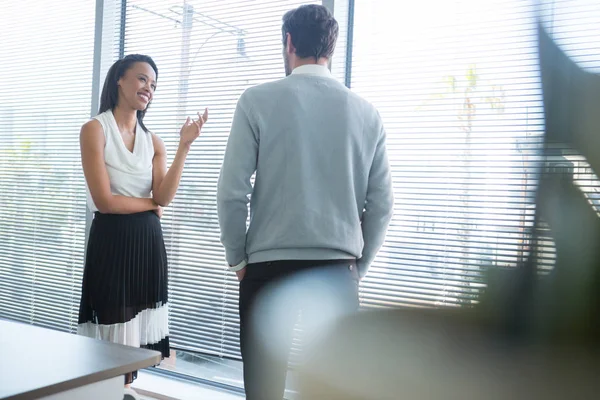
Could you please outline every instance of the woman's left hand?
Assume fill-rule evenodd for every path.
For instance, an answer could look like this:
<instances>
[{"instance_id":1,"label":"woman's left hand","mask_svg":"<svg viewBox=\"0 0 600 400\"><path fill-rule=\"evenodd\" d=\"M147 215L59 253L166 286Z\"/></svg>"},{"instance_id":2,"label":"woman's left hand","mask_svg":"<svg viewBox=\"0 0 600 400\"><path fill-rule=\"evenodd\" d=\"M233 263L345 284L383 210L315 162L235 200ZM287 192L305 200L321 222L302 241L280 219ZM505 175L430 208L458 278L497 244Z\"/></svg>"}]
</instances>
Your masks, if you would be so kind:
<instances>
[{"instance_id":1,"label":"woman's left hand","mask_svg":"<svg viewBox=\"0 0 600 400\"><path fill-rule=\"evenodd\" d=\"M197 120L193 120L188 117L186 121L182 127L180 131L180 142L185 145L189 146L199 137L201 130L204 124L208 118L208 109L205 110L202 116L200 113L197 113L199 118Z\"/></svg>"}]
</instances>

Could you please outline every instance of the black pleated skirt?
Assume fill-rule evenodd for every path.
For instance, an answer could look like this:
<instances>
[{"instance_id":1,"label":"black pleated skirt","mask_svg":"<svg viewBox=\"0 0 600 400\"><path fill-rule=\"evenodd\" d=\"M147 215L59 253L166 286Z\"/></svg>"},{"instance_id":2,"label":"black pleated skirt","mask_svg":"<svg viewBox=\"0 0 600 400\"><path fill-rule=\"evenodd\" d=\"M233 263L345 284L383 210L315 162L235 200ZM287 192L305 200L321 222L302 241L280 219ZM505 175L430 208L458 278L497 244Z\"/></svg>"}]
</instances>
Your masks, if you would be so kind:
<instances>
[{"instance_id":1,"label":"black pleated skirt","mask_svg":"<svg viewBox=\"0 0 600 400\"><path fill-rule=\"evenodd\" d=\"M151 212L122 215L96 213L91 228L87 248L78 323L78 333L83 335L126 345L147 348L160 351L164 357L169 357L168 302L168 264L160 220L156 214Z\"/></svg>"}]
</instances>

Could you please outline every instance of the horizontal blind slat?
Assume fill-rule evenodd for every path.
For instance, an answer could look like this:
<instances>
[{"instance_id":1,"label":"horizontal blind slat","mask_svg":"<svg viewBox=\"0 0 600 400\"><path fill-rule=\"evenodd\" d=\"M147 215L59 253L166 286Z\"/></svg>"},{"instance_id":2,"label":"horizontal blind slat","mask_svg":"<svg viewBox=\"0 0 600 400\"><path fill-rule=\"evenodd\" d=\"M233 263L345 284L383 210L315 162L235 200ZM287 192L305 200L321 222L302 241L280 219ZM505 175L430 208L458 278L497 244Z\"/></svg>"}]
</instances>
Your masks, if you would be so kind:
<instances>
[{"instance_id":1,"label":"horizontal blind slat","mask_svg":"<svg viewBox=\"0 0 600 400\"><path fill-rule=\"evenodd\" d=\"M76 326L83 265L85 232L85 188L81 169L78 138L80 127L90 116L94 40L95 0L67 0L60 2L37 2L26 0L4 2L0 17L0 104L0 192L3 196L0 211L0 316L51 328L73 332ZM43 66L37 70L28 67Z\"/></svg>"}]
</instances>

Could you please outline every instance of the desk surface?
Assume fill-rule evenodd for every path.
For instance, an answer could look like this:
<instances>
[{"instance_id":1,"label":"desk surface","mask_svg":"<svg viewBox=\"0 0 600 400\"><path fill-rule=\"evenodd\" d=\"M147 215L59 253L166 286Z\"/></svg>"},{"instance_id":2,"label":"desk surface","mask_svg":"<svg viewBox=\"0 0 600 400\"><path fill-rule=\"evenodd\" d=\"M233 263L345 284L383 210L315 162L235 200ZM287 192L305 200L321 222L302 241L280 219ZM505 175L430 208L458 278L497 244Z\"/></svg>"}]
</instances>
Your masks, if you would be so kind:
<instances>
[{"instance_id":1,"label":"desk surface","mask_svg":"<svg viewBox=\"0 0 600 400\"><path fill-rule=\"evenodd\" d=\"M161 357L159 352L119 345L76 335L32 326L24 324L0 320L0 399L28 399L48 396L68 390L108 379L160 363Z\"/></svg>"}]
</instances>

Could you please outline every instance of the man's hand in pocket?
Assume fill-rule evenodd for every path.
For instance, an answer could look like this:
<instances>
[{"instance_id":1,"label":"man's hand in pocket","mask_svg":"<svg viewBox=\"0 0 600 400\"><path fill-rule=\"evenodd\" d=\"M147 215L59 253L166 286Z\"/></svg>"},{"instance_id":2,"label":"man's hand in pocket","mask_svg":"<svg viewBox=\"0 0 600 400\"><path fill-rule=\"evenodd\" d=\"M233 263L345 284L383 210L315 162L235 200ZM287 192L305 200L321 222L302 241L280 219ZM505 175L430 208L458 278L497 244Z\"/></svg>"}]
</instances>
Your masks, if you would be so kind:
<instances>
[{"instance_id":1,"label":"man's hand in pocket","mask_svg":"<svg viewBox=\"0 0 600 400\"><path fill-rule=\"evenodd\" d=\"M239 271L236 271L236 274L239 282L241 282L242 281L244 277L246 272L246 268L244 268Z\"/></svg>"}]
</instances>

